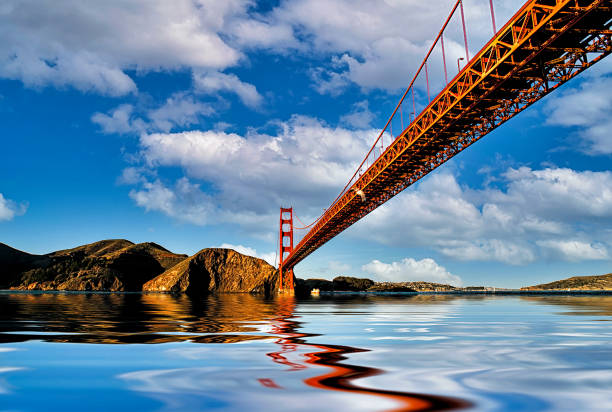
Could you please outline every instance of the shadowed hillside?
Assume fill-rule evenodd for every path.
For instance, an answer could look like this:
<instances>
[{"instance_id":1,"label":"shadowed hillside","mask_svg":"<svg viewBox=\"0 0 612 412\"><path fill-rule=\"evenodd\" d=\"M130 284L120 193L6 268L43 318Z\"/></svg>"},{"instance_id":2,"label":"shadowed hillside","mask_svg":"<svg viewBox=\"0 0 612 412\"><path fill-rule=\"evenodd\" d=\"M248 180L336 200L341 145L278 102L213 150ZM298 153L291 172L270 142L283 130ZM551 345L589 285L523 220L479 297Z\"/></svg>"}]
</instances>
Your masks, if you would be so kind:
<instances>
[{"instance_id":1,"label":"shadowed hillside","mask_svg":"<svg viewBox=\"0 0 612 412\"><path fill-rule=\"evenodd\" d=\"M136 291L141 290L142 284L185 259L186 255L175 254L154 243L135 244L122 238L96 242L70 249L57 251L41 256L32 255L4 246L1 253L2 274L0 278L0 287L35 290L97 290Z\"/></svg>"},{"instance_id":2,"label":"shadowed hillside","mask_svg":"<svg viewBox=\"0 0 612 412\"><path fill-rule=\"evenodd\" d=\"M145 243L135 244L125 239L110 239L41 255L30 255L0 243L0 289L88 291L143 291L158 292L205 294L220 292L242 292L272 294L278 289L278 271L262 259L244 255L230 249L214 248L204 249L190 257L183 254L176 254L155 243Z\"/></svg>"}]
</instances>

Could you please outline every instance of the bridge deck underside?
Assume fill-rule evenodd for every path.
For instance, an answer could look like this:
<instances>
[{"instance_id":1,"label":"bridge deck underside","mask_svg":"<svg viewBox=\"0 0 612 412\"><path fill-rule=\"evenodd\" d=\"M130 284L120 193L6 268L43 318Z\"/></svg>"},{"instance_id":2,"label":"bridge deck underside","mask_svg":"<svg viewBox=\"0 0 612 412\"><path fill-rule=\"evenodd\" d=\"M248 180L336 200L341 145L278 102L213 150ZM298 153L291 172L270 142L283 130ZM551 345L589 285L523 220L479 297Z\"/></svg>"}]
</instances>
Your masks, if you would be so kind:
<instances>
[{"instance_id":1,"label":"bridge deck underside","mask_svg":"<svg viewBox=\"0 0 612 412\"><path fill-rule=\"evenodd\" d=\"M290 269L319 247L382 204L523 110L607 55L612 51L611 25L612 0L537 0L528 2L469 63L430 104L393 142L368 169L326 212L319 221L306 235L287 258L283 266ZM356 190L362 190L366 196L365 202L356 194Z\"/></svg>"}]
</instances>

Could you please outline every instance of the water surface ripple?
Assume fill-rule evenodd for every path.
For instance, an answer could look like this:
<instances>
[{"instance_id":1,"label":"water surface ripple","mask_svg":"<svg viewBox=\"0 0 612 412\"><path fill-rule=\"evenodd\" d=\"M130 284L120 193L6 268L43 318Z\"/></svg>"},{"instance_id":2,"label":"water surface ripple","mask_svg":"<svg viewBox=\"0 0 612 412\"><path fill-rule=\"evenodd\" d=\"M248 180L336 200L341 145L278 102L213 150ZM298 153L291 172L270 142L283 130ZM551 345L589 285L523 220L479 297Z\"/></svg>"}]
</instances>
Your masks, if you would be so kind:
<instances>
[{"instance_id":1,"label":"water surface ripple","mask_svg":"<svg viewBox=\"0 0 612 412\"><path fill-rule=\"evenodd\" d=\"M394 296L340 295L298 300L291 298L266 299L252 295L234 294L196 298L157 294L0 293L0 411L68 410L109 411L131 410L170 411L299 410L412 411L473 410L492 411L608 411L612 409L612 296L463 296L441 295Z\"/></svg>"}]
</instances>

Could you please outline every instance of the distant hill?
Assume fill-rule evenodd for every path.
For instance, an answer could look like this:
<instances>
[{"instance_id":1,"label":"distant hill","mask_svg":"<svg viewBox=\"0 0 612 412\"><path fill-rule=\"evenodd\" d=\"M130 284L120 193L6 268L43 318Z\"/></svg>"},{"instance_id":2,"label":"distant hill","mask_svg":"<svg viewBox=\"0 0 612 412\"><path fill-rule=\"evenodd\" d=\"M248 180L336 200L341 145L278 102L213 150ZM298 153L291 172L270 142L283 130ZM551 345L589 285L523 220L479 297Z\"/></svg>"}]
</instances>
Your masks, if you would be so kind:
<instances>
[{"instance_id":1,"label":"distant hill","mask_svg":"<svg viewBox=\"0 0 612 412\"><path fill-rule=\"evenodd\" d=\"M296 294L301 295L308 295L313 288L317 288L321 291L352 292L441 292L455 291L459 291L464 289L448 285L421 281L405 282L376 282L370 279L345 276L337 276L331 281L323 279L296 279ZM481 287L477 289L485 290L487 288Z\"/></svg>"},{"instance_id":2,"label":"distant hill","mask_svg":"<svg viewBox=\"0 0 612 412\"><path fill-rule=\"evenodd\" d=\"M569 289L574 290L612 290L612 273L609 274L596 276L577 276L549 283L526 287L521 288L521 290L565 290Z\"/></svg>"}]
</instances>

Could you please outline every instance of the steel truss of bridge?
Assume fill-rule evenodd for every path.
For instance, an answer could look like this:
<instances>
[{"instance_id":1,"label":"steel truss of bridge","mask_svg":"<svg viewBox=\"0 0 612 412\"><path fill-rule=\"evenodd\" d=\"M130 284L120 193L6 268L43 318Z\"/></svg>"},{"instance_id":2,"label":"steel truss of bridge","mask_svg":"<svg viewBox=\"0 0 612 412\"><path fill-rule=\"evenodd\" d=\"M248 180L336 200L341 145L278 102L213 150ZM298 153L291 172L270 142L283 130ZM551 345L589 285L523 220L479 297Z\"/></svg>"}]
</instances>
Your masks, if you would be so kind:
<instances>
[{"instance_id":1,"label":"steel truss of bridge","mask_svg":"<svg viewBox=\"0 0 612 412\"><path fill-rule=\"evenodd\" d=\"M291 275L294 266L329 240L421 178L572 78L602 59L612 51L612 0L529 0L509 21L469 62L461 71L400 134L396 136L375 161L340 195L296 246L285 258L281 252L281 271Z\"/></svg>"}]
</instances>

